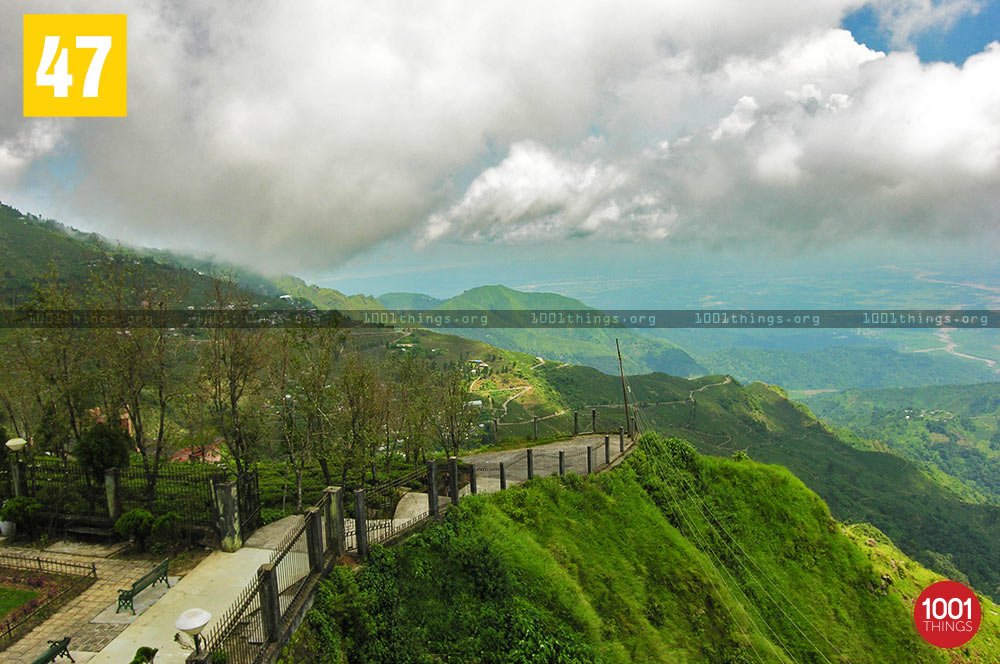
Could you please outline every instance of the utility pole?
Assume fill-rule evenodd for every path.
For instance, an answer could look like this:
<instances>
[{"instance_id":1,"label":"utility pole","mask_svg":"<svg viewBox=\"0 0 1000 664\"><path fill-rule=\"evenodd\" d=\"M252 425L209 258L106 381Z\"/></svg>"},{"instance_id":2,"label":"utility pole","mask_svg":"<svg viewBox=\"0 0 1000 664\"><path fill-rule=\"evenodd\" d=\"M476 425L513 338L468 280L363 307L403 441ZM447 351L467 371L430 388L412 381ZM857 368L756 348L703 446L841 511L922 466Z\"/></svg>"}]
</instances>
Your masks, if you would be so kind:
<instances>
[{"instance_id":1,"label":"utility pole","mask_svg":"<svg viewBox=\"0 0 1000 664\"><path fill-rule=\"evenodd\" d=\"M623 367L619 341L616 337L616 346L618 355L624 402L626 428L631 433L631 421L629 415L628 401Z\"/></svg>"}]
</instances>

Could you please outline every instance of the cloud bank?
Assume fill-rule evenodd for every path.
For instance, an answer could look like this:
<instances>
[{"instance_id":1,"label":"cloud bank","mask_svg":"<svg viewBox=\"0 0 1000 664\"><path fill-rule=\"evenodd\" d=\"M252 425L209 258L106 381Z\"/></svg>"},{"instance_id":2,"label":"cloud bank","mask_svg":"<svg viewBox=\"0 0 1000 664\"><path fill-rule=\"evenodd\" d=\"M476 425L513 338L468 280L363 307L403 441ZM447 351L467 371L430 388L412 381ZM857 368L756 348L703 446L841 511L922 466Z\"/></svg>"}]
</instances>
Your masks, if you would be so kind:
<instances>
[{"instance_id":1,"label":"cloud bank","mask_svg":"<svg viewBox=\"0 0 1000 664\"><path fill-rule=\"evenodd\" d=\"M155 2L114 0L100 10L129 14L129 117L125 119L21 119L20 94L0 96L0 198L11 203L43 193L57 214L109 235L216 254L263 268L298 272L322 269L389 238L412 235L417 242L554 243L588 237L629 242L820 245L859 234L970 235L994 231L1000 191L1000 47L994 45L960 66L922 63L906 50L885 55L866 49L836 25L860 3L846 0L673 3L637 0L623 13L614 3L578 0L545 3L427 3L240 0ZM873 6L900 42L976 9L968 0L881 0ZM20 45L20 13L40 11L36 3L12 2L0 6L0 44ZM0 86L20 91L20 58L0 60ZM87 2L52 2L44 11L92 11Z\"/></svg>"}]
</instances>

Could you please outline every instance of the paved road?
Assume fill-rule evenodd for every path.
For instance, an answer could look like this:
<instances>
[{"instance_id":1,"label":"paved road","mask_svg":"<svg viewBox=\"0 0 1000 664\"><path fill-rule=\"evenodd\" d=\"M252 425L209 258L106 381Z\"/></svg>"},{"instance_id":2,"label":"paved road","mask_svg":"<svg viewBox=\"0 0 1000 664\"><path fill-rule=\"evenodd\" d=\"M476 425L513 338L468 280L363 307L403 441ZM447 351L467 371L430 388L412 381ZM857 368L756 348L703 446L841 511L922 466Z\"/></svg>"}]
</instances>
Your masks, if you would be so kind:
<instances>
[{"instance_id":1,"label":"paved road","mask_svg":"<svg viewBox=\"0 0 1000 664\"><path fill-rule=\"evenodd\" d=\"M559 441L532 447L534 476L545 476L558 473L559 450L564 452L566 473L586 474L587 470L587 447L592 448L592 462L594 470L599 470L605 463L605 434L588 434L564 441ZM478 489L483 492L499 489L499 463L503 463L508 485L527 480L527 449L518 449L507 451L491 452L462 456L462 461L476 465ZM619 440L618 434L609 436L610 461L614 462L620 455ZM626 436L625 443L627 447L630 442Z\"/></svg>"}]
</instances>

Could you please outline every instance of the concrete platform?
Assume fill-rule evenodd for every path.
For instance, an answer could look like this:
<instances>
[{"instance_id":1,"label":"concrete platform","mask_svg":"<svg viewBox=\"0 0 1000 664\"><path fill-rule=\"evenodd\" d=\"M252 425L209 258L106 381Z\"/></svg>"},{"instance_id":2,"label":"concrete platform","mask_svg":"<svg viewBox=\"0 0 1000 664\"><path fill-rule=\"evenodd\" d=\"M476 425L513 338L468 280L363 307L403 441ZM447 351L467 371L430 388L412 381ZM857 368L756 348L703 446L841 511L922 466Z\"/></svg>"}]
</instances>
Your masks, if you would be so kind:
<instances>
[{"instance_id":1,"label":"concrete platform","mask_svg":"<svg viewBox=\"0 0 1000 664\"><path fill-rule=\"evenodd\" d=\"M270 549L245 548L234 553L214 552L168 591L112 641L89 661L93 664L119 664L130 661L139 647L146 646L160 649L155 659L158 664L182 664L191 651L183 648L173 639L176 632L173 623L180 614L189 608L203 608L214 616L205 630L210 630L255 576L260 565L267 563L273 553Z\"/></svg>"}]
</instances>

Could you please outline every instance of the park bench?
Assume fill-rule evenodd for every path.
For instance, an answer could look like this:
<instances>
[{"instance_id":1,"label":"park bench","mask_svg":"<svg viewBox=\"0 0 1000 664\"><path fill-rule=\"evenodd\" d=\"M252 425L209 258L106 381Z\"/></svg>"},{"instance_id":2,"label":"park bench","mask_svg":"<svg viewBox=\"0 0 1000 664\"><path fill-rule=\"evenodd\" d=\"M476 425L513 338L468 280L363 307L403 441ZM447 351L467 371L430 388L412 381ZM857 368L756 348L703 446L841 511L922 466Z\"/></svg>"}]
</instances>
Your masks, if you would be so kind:
<instances>
[{"instance_id":1,"label":"park bench","mask_svg":"<svg viewBox=\"0 0 1000 664\"><path fill-rule=\"evenodd\" d=\"M118 606L116 613L125 607L130 608L134 616L135 612L133 601L134 597L145 588L154 585L161 580L165 582L168 588L170 587L168 577L168 568L169 558L160 563L156 564L152 570L133 583L130 589L119 589Z\"/></svg>"},{"instance_id":2,"label":"park bench","mask_svg":"<svg viewBox=\"0 0 1000 664\"><path fill-rule=\"evenodd\" d=\"M56 657L65 657L69 658L71 662L76 662L69 653L68 648L70 637L65 637L60 640L48 640L49 646L47 651L34 660L33 664L47 664L55 661Z\"/></svg>"}]
</instances>

